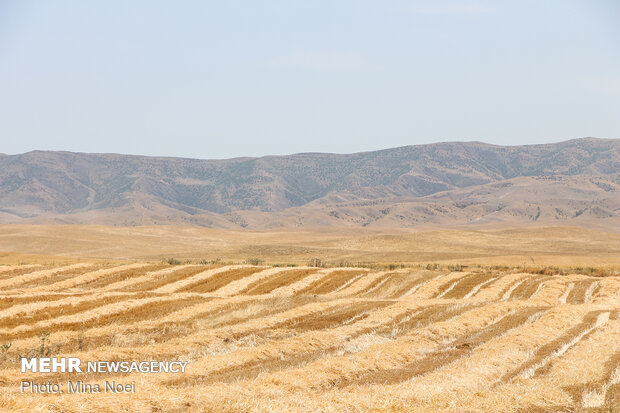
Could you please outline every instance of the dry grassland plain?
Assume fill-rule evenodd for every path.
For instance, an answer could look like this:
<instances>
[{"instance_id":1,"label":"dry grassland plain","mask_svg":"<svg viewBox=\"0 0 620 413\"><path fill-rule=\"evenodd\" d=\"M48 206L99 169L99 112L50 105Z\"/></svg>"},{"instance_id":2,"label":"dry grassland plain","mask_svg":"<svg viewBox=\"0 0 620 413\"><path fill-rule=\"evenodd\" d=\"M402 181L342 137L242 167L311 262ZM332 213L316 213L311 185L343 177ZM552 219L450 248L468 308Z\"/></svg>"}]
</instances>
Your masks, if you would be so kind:
<instances>
[{"instance_id":1,"label":"dry grassland plain","mask_svg":"<svg viewBox=\"0 0 620 413\"><path fill-rule=\"evenodd\" d=\"M445 412L620 411L620 234L574 228L446 229L376 231L348 230L235 232L186 227L33 226L9 225L0 227L0 411L41 412L262 412L307 411ZM98 360L180 360L189 362L185 374L20 373L19 356L40 356L79 357L83 362ZM135 394L33 394L19 391L22 380L40 383L100 383L111 380L135 384Z\"/></svg>"}]
</instances>

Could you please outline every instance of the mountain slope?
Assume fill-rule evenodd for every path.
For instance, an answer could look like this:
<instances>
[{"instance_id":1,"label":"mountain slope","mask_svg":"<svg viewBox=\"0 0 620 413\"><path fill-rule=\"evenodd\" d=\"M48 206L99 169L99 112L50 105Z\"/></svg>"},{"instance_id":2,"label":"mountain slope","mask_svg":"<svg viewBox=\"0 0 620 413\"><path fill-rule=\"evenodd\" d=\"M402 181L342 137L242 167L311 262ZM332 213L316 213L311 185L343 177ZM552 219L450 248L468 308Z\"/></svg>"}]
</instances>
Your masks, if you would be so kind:
<instances>
[{"instance_id":1,"label":"mountain slope","mask_svg":"<svg viewBox=\"0 0 620 413\"><path fill-rule=\"evenodd\" d=\"M35 152L0 157L0 222L38 221L52 219L64 222L91 222L138 224L179 222L219 227L238 226L257 227L276 226L275 221L298 225L416 225L422 223L457 223L495 219L510 213L519 220L538 215L538 219L573 219L585 214L597 219L618 216L618 175L620 171L620 140L585 138L553 144L504 147L475 142L460 142L413 146L345 155L316 153L221 160L207 160L61 152ZM561 213L546 212L548 208L567 211Z\"/></svg>"}]
</instances>

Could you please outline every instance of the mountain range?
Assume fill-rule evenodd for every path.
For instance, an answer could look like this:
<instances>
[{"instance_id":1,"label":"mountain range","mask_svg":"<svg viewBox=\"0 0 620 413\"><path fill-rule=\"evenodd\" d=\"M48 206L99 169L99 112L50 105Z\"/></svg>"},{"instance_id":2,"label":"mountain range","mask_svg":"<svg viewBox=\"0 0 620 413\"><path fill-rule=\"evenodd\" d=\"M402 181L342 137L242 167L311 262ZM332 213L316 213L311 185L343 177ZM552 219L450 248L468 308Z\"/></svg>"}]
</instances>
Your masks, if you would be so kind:
<instances>
[{"instance_id":1,"label":"mountain range","mask_svg":"<svg viewBox=\"0 0 620 413\"><path fill-rule=\"evenodd\" d=\"M558 223L611 226L620 224L620 139L581 138L552 144L512 146L499 146L476 142L452 142L410 146L351 154L305 153L283 156L250 157L218 160L44 151L35 151L17 155L0 155L0 223L70 223L126 225L181 224L226 228L260 228L361 226L406 227L438 225Z\"/></svg>"}]
</instances>

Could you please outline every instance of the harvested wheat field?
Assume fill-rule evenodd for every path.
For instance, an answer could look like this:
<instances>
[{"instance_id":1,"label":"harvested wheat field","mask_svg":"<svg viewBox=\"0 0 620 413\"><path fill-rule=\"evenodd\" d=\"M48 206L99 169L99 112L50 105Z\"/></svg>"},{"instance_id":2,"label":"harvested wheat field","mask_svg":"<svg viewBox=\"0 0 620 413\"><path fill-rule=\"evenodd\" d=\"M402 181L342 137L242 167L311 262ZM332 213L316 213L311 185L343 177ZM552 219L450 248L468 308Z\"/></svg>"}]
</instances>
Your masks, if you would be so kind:
<instances>
[{"instance_id":1,"label":"harvested wheat field","mask_svg":"<svg viewBox=\"0 0 620 413\"><path fill-rule=\"evenodd\" d=\"M50 265L16 264L0 266L0 411L98 412L279 411L597 411L620 411L620 272L610 270L587 274L530 273L508 268L420 266L394 269L283 267L245 265L89 262ZM21 373L19 356L40 357L79 357L82 361L175 360L188 361L186 373ZM61 383L78 380L88 384L110 381L135 384L135 394L33 394L20 388L22 381Z\"/></svg>"}]
</instances>

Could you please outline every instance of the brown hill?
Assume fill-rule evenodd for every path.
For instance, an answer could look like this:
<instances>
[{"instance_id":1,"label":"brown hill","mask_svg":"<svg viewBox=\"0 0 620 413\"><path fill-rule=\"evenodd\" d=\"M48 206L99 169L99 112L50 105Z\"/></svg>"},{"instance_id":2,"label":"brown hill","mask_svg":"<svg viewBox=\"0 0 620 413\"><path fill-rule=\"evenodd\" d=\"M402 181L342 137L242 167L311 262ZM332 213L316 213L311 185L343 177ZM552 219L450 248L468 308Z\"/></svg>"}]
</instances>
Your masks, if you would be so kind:
<instances>
[{"instance_id":1,"label":"brown hill","mask_svg":"<svg viewBox=\"0 0 620 413\"><path fill-rule=\"evenodd\" d=\"M207 160L61 152L35 152L0 157L0 223L35 222L94 223L128 225L179 223L225 228L237 227L264 228L300 226L397 226L481 224L499 222L521 223L562 221L573 223L617 223L620 215L620 140L584 138L553 144L503 147L476 142L440 143L345 155L316 153L221 160Z\"/></svg>"}]
</instances>

